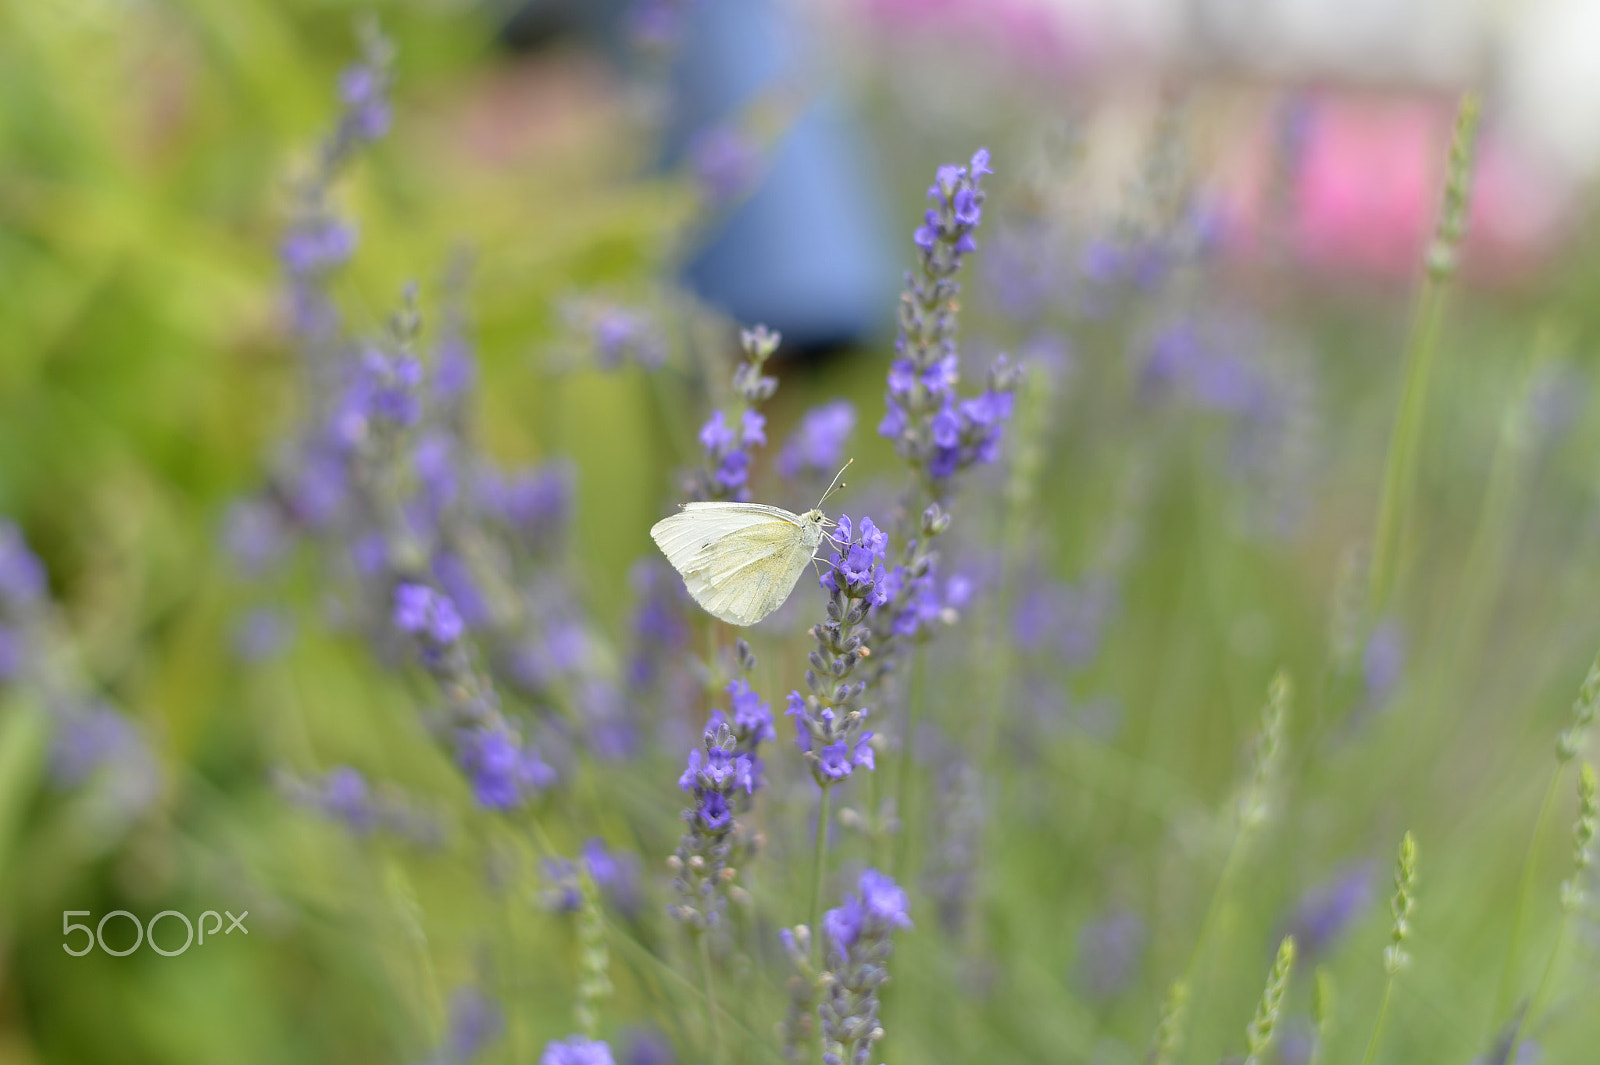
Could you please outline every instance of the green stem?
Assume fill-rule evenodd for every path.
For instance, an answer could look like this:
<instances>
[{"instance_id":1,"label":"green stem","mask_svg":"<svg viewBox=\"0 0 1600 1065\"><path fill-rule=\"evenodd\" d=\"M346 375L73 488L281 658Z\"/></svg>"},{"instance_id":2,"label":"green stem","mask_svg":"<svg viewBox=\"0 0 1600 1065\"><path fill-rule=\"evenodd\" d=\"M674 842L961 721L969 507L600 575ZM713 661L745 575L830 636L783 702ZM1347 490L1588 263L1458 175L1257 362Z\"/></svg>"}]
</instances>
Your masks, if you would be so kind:
<instances>
[{"instance_id":1,"label":"green stem","mask_svg":"<svg viewBox=\"0 0 1600 1065\"><path fill-rule=\"evenodd\" d=\"M1559 770L1552 777L1542 802L1525 857L1521 882L1513 915L1512 932L1496 998L1496 1009L1490 1023L1497 1024L1506 1014L1510 1006L1509 998L1524 924L1527 901L1531 893L1538 847L1553 808L1561 775Z\"/></svg>"},{"instance_id":2,"label":"green stem","mask_svg":"<svg viewBox=\"0 0 1600 1065\"><path fill-rule=\"evenodd\" d=\"M920 643L915 646L907 703L907 711L898 763L894 811L900 825L891 870L892 876L898 881L902 880L909 865L914 821L912 805L912 749L925 689L925 645Z\"/></svg>"},{"instance_id":3,"label":"green stem","mask_svg":"<svg viewBox=\"0 0 1600 1065\"><path fill-rule=\"evenodd\" d=\"M1242 826L1235 834L1222 870L1212 896L1181 981L1190 988L1196 988L1195 976L1204 948L1208 941L1213 927L1219 916L1242 852L1242 846L1247 830Z\"/></svg>"},{"instance_id":4,"label":"green stem","mask_svg":"<svg viewBox=\"0 0 1600 1065\"><path fill-rule=\"evenodd\" d=\"M1529 1022L1534 1016L1548 990L1565 938L1569 922L1570 914L1564 907L1555 942L1552 948L1541 978L1534 995L1518 1021L1506 1060L1512 1063L1516 1062L1520 1042Z\"/></svg>"},{"instance_id":5,"label":"green stem","mask_svg":"<svg viewBox=\"0 0 1600 1065\"><path fill-rule=\"evenodd\" d=\"M1369 591L1369 617L1381 616L1393 591L1400 547L1413 501L1429 390L1448 285L1430 274L1426 276L1404 356L1405 378L1387 454L1380 504L1373 539L1373 552Z\"/></svg>"},{"instance_id":6,"label":"green stem","mask_svg":"<svg viewBox=\"0 0 1600 1065\"><path fill-rule=\"evenodd\" d=\"M831 788L824 786L821 793L814 846L813 872L809 910L809 928L811 933L813 958L820 960L822 955L821 903L825 872L825 857L830 810Z\"/></svg>"},{"instance_id":7,"label":"green stem","mask_svg":"<svg viewBox=\"0 0 1600 1065\"><path fill-rule=\"evenodd\" d=\"M1384 1027L1394 983L1394 978L1391 974L1386 982L1373 1028L1366 1051L1363 1058L1362 1065L1371 1065Z\"/></svg>"},{"instance_id":8,"label":"green stem","mask_svg":"<svg viewBox=\"0 0 1600 1065\"><path fill-rule=\"evenodd\" d=\"M697 999L704 1001L705 990L664 961L620 926L608 921L604 926L614 943L622 947L638 961L644 963L649 969ZM760 1038L738 1018L719 1006L714 1009L722 1020L738 1031L752 1045L760 1047L779 1065L790 1065L768 1040ZM707 1002L708 1009L713 1007Z\"/></svg>"},{"instance_id":9,"label":"green stem","mask_svg":"<svg viewBox=\"0 0 1600 1065\"><path fill-rule=\"evenodd\" d=\"M704 931L695 932L706 1002L710 1048L709 1052L711 1065L719 1065L722 1059L722 1043L718 1018L718 1008L715 993L713 970L708 937Z\"/></svg>"}]
</instances>

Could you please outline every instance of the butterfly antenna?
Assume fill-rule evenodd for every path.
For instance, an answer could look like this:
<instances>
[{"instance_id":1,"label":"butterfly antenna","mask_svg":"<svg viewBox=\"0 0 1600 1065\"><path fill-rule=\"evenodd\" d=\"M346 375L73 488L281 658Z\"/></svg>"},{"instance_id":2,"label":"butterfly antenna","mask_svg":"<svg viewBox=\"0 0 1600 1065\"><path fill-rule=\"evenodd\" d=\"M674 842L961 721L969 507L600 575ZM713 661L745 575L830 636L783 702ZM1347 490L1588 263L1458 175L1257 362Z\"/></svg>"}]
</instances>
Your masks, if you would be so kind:
<instances>
[{"instance_id":1,"label":"butterfly antenna","mask_svg":"<svg viewBox=\"0 0 1600 1065\"><path fill-rule=\"evenodd\" d=\"M823 502L836 491L846 487L846 484L840 482L840 479L854 460L850 458L836 475L828 489L823 495L819 501L817 509L821 508Z\"/></svg>"}]
</instances>

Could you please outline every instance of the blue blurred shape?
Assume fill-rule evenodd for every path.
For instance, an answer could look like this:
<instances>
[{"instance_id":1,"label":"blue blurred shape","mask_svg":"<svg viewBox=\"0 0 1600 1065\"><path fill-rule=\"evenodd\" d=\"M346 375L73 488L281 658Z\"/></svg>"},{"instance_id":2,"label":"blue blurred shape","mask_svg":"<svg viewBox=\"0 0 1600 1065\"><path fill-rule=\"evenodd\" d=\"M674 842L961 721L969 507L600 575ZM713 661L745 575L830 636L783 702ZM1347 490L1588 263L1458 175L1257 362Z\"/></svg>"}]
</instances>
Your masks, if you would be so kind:
<instances>
[{"instance_id":1,"label":"blue blurred shape","mask_svg":"<svg viewBox=\"0 0 1600 1065\"><path fill-rule=\"evenodd\" d=\"M761 322L784 333L786 346L823 347L850 344L886 324L894 306L896 265L890 253L876 171L860 133L842 100L822 89L807 99L761 161L756 186L716 221L686 267L687 284L703 299L745 324ZM769 0L700 0L689 7L674 82L675 111L663 147L668 166L684 163L705 130L738 125L739 115L764 93L813 91L802 27Z\"/></svg>"}]
</instances>

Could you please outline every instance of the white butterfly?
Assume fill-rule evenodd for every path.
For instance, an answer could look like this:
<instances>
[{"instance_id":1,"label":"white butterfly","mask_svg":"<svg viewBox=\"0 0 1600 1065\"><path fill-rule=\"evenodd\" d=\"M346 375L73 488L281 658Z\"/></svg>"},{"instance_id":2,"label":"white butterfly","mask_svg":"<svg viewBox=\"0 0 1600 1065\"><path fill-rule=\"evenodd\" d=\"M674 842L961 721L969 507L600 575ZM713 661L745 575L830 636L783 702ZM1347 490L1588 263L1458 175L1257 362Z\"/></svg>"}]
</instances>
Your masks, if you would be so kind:
<instances>
[{"instance_id":1,"label":"white butterfly","mask_svg":"<svg viewBox=\"0 0 1600 1065\"><path fill-rule=\"evenodd\" d=\"M682 505L681 512L657 522L650 531L653 539L682 577L691 596L710 614L739 627L753 625L785 603L826 534L825 528L834 524L819 507L800 515L772 505L738 502L693 502Z\"/></svg>"}]
</instances>

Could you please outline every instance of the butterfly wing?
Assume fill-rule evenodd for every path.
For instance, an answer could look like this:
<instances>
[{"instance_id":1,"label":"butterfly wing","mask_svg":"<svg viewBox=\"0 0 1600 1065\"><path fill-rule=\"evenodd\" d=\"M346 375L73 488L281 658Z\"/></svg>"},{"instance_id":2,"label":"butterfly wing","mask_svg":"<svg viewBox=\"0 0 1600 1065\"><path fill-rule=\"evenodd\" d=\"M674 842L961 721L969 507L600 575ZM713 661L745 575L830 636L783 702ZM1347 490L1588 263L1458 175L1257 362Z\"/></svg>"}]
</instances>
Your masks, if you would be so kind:
<instances>
[{"instance_id":1,"label":"butterfly wing","mask_svg":"<svg viewBox=\"0 0 1600 1065\"><path fill-rule=\"evenodd\" d=\"M800 517L780 508L750 503L688 503L681 512L654 525L651 536L682 576L692 597L707 611L729 623L748 627L768 615L786 600L813 551Z\"/></svg>"}]
</instances>

